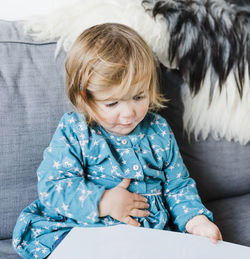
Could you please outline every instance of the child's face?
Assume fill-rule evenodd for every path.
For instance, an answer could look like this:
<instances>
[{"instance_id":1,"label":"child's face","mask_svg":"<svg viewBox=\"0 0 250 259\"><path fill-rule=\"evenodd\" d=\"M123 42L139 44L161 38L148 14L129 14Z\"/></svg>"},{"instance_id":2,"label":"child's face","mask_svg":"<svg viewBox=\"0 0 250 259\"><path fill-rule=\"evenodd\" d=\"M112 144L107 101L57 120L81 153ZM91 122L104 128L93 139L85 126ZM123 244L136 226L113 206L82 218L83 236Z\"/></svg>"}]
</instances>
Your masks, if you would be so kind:
<instances>
[{"instance_id":1,"label":"child's face","mask_svg":"<svg viewBox=\"0 0 250 259\"><path fill-rule=\"evenodd\" d=\"M149 99L148 90L144 90L126 95L121 98L118 91L115 95L113 89L108 89L108 90L96 92L94 96L97 106L98 122L105 130L115 135L126 135L133 131L138 124L142 121L146 114L148 110L149 104ZM112 98L109 97L112 96Z\"/></svg>"}]
</instances>

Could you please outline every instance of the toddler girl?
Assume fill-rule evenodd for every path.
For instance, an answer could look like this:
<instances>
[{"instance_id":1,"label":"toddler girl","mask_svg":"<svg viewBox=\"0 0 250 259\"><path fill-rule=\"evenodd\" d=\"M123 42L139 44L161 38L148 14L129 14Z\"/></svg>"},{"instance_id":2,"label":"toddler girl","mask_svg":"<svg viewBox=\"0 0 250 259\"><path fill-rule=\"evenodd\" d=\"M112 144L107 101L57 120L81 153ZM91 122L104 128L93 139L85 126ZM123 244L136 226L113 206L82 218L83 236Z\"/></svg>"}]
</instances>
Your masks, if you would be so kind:
<instances>
[{"instance_id":1,"label":"toddler girl","mask_svg":"<svg viewBox=\"0 0 250 259\"><path fill-rule=\"evenodd\" d=\"M18 253L25 258L44 258L49 255L66 234L74 227L87 227L108 226L124 223L131 225L159 229L170 229L170 219L178 230L208 237L214 242L221 238L220 230L211 222L212 214L203 205L197 193L195 182L191 179L181 157L173 134L165 119L151 111L162 107L163 99L158 92L157 66L152 52L145 42L135 31L121 24L108 23L89 28L79 36L68 55L66 62L67 82L67 93L78 112L69 112L63 116L49 146L45 151L43 160L37 172L39 199L23 210L17 222L13 235L13 244Z\"/></svg>"}]
</instances>

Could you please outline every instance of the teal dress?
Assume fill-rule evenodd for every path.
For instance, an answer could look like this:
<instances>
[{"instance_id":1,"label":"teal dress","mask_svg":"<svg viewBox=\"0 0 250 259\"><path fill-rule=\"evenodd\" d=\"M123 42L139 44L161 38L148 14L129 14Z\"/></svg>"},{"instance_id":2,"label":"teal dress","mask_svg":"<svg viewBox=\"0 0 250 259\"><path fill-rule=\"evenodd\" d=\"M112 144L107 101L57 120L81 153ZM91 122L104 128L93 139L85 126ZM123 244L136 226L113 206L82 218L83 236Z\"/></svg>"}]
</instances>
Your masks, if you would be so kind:
<instances>
[{"instance_id":1,"label":"teal dress","mask_svg":"<svg viewBox=\"0 0 250 259\"><path fill-rule=\"evenodd\" d=\"M44 152L44 157L37 171L38 181L38 192L39 198L23 210L17 221L13 234L13 245L17 252L25 258L44 258L51 253L53 245L63 234L69 231L74 227L88 227L109 226L122 223L109 216L105 217L98 217L98 204L105 190L116 187L125 178L131 178L131 183L128 190L143 195L148 199L150 216L137 219L143 228L168 229L170 216L175 226L179 231L184 232L186 223L194 216L204 214L212 221L212 214L203 205L198 195L194 180L190 178L182 159L174 136L167 122L159 115L149 112L141 123L128 136L115 136L105 131L100 125L94 124L89 127L83 116L75 112L64 114L61 120L49 146Z\"/></svg>"}]
</instances>

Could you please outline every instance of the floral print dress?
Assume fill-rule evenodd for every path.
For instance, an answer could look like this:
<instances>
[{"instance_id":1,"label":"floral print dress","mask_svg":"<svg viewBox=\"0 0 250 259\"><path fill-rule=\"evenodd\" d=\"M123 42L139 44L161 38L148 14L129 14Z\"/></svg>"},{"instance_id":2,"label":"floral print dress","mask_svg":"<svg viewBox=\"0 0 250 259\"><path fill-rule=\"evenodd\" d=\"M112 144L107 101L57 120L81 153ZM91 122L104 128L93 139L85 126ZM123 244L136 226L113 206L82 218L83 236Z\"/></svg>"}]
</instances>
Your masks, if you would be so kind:
<instances>
[{"instance_id":1,"label":"floral print dress","mask_svg":"<svg viewBox=\"0 0 250 259\"><path fill-rule=\"evenodd\" d=\"M170 218L178 230L184 232L186 223L194 216L203 214L212 220L212 213L204 207L198 195L194 180L190 178L182 159L174 136L167 122L159 115L149 112L133 132L126 136L115 136L105 131L100 125L94 124L89 127L86 123L84 116L74 112L63 115L49 146L44 152L44 157L37 171L39 199L35 201L23 210L17 221L13 234L13 246L20 255L25 258L44 258L50 254L54 243L65 233L69 231L74 227L88 227L109 226L122 223L108 216L100 218L98 214L98 204L105 190L116 187L125 178L131 178L131 183L127 190L143 195L148 198L150 216L137 219L143 227L162 229L169 229L169 222Z\"/></svg>"}]
</instances>

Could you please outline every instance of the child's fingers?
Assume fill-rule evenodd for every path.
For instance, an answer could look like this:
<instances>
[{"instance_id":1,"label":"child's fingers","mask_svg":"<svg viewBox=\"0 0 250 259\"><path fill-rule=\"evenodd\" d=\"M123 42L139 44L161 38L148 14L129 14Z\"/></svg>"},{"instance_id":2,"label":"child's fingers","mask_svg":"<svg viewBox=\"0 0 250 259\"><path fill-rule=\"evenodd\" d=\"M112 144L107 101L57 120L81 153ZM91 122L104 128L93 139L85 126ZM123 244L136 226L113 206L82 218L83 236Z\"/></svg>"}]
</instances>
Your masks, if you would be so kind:
<instances>
[{"instance_id":1,"label":"child's fingers","mask_svg":"<svg viewBox=\"0 0 250 259\"><path fill-rule=\"evenodd\" d=\"M136 201L138 202L134 202L134 208L137 209L147 209L151 206L146 202L140 202Z\"/></svg>"},{"instance_id":2,"label":"child's fingers","mask_svg":"<svg viewBox=\"0 0 250 259\"><path fill-rule=\"evenodd\" d=\"M138 217L147 217L151 214L149 212L145 210L134 209L132 210L131 211L129 215L131 216Z\"/></svg>"},{"instance_id":3,"label":"child's fingers","mask_svg":"<svg viewBox=\"0 0 250 259\"><path fill-rule=\"evenodd\" d=\"M146 198L143 196L139 194L135 193L133 193L133 200L136 201L147 202L147 198Z\"/></svg>"},{"instance_id":4,"label":"child's fingers","mask_svg":"<svg viewBox=\"0 0 250 259\"><path fill-rule=\"evenodd\" d=\"M131 180L132 179L125 178L116 186L119 187L126 189L129 187Z\"/></svg>"},{"instance_id":5,"label":"child's fingers","mask_svg":"<svg viewBox=\"0 0 250 259\"><path fill-rule=\"evenodd\" d=\"M217 244L218 240L216 237L211 237L210 239L213 244Z\"/></svg>"},{"instance_id":6,"label":"child's fingers","mask_svg":"<svg viewBox=\"0 0 250 259\"><path fill-rule=\"evenodd\" d=\"M119 220L122 222L132 226L136 226L139 227L140 225L140 223L132 218L133 217L128 216L124 218L125 219Z\"/></svg>"},{"instance_id":7,"label":"child's fingers","mask_svg":"<svg viewBox=\"0 0 250 259\"><path fill-rule=\"evenodd\" d=\"M221 240L222 242L223 238L222 240L222 236L219 230L219 233L217 235L217 240Z\"/></svg>"},{"instance_id":8,"label":"child's fingers","mask_svg":"<svg viewBox=\"0 0 250 259\"><path fill-rule=\"evenodd\" d=\"M218 240L222 240L222 236L219 230L218 231L218 232L214 234L210 237L210 239L213 244L217 244Z\"/></svg>"}]
</instances>

